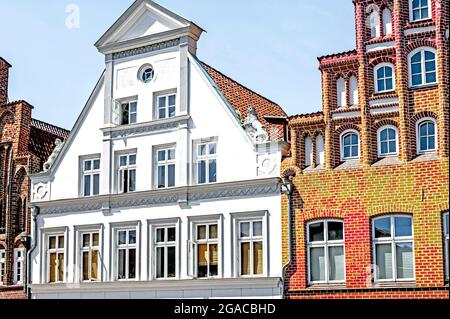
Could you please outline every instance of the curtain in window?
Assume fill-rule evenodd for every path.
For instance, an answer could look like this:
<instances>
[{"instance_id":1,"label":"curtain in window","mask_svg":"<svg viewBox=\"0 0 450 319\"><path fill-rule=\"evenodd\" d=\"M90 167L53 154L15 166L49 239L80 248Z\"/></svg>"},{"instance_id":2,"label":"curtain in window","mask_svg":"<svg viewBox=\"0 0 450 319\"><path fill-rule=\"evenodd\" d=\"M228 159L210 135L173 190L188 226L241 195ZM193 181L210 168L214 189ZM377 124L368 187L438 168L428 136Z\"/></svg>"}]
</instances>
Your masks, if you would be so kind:
<instances>
[{"instance_id":1,"label":"curtain in window","mask_svg":"<svg viewBox=\"0 0 450 319\"><path fill-rule=\"evenodd\" d=\"M380 279L391 279L393 278L392 267L392 248L391 244L378 244L380 245L376 245L376 262L378 277Z\"/></svg>"},{"instance_id":2,"label":"curtain in window","mask_svg":"<svg viewBox=\"0 0 450 319\"><path fill-rule=\"evenodd\" d=\"M329 276L330 276L329 280L344 280L345 278L344 255L344 247L340 246L341 247L329 247Z\"/></svg>"},{"instance_id":3,"label":"curtain in window","mask_svg":"<svg viewBox=\"0 0 450 319\"><path fill-rule=\"evenodd\" d=\"M241 275L250 275L250 243L241 243Z\"/></svg>"},{"instance_id":4,"label":"curtain in window","mask_svg":"<svg viewBox=\"0 0 450 319\"><path fill-rule=\"evenodd\" d=\"M397 272L397 278L401 279L404 278L414 278L413 263L413 250L412 243L397 243L396 246L396 250Z\"/></svg>"},{"instance_id":5,"label":"curtain in window","mask_svg":"<svg viewBox=\"0 0 450 319\"><path fill-rule=\"evenodd\" d=\"M263 274L263 246L262 242L254 242L253 245L253 254L254 270L254 274L257 275Z\"/></svg>"},{"instance_id":6,"label":"curtain in window","mask_svg":"<svg viewBox=\"0 0 450 319\"><path fill-rule=\"evenodd\" d=\"M325 281L325 259L324 248L311 248L310 251L310 263L311 281Z\"/></svg>"}]
</instances>

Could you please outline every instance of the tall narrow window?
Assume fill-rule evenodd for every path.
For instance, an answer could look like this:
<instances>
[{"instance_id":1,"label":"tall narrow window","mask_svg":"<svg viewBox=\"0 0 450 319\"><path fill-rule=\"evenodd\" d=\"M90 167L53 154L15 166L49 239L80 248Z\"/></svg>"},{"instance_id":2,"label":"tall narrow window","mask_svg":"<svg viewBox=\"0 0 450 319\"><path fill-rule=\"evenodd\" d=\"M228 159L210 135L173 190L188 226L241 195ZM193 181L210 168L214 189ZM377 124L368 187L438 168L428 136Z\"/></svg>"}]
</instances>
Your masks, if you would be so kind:
<instances>
[{"instance_id":1,"label":"tall narrow window","mask_svg":"<svg viewBox=\"0 0 450 319\"><path fill-rule=\"evenodd\" d=\"M359 105L358 104L358 81L356 77L355 76L351 76L349 80L350 101L350 105L353 106Z\"/></svg>"},{"instance_id":2,"label":"tall narrow window","mask_svg":"<svg viewBox=\"0 0 450 319\"><path fill-rule=\"evenodd\" d=\"M431 16L431 10L429 0L410 0L410 20L413 21L417 21L429 19Z\"/></svg>"},{"instance_id":3,"label":"tall narrow window","mask_svg":"<svg viewBox=\"0 0 450 319\"><path fill-rule=\"evenodd\" d=\"M394 71L393 73L394 68L392 64L388 63L383 63L378 65L377 65L374 70L375 76L375 91L376 93L387 92L394 90Z\"/></svg>"},{"instance_id":4,"label":"tall narrow window","mask_svg":"<svg viewBox=\"0 0 450 319\"><path fill-rule=\"evenodd\" d=\"M436 150L437 141L436 126L435 121L431 119L425 119L418 123L417 127L418 145L418 153L422 153L434 151Z\"/></svg>"},{"instance_id":5,"label":"tall narrow window","mask_svg":"<svg viewBox=\"0 0 450 319\"><path fill-rule=\"evenodd\" d=\"M240 262L240 276L248 276L263 275L263 268L264 263L263 258L263 224L262 220L256 220L252 221L243 221L239 223L239 240Z\"/></svg>"},{"instance_id":6,"label":"tall narrow window","mask_svg":"<svg viewBox=\"0 0 450 319\"><path fill-rule=\"evenodd\" d=\"M354 159L359 158L359 136L357 132L355 131L348 131L341 136L341 158L344 160Z\"/></svg>"},{"instance_id":7,"label":"tall narrow window","mask_svg":"<svg viewBox=\"0 0 450 319\"><path fill-rule=\"evenodd\" d=\"M341 107L346 106L346 98L345 79L342 77L341 77L337 80L336 84L337 94L337 103L338 107Z\"/></svg>"},{"instance_id":8,"label":"tall narrow window","mask_svg":"<svg viewBox=\"0 0 450 319\"><path fill-rule=\"evenodd\" d=\"M415 50L411 53L409 58L410 70L410 85L414 87L429 84L433 84L437 82L436 63L436 54L434 49L430 48L420 48Z\"/></svg>"},{"instance_id":9,"label":"tall narrow window","mask_svg":"<svg viewBox=\"0 0 450 319\"><path fill-rule=\"evenodd\" d=\"M370 15L369 18L370 28L370 32L371 38L379 37L380 35L380 23L379 14L377 10L373 10Z\"/></svg>"},{"instance_id":10,"label":"tall narrow window","mask_svg":"<svg viewBox=\"0 0 450 319\"><path fill-rule=\"evenodd\" d=\"M122 119L121 123L122 125L135 124L137 121L137 101L132 101L124 103L121 104L122 112Z\"/></svg>"},{"instance_id":11,"label":"tall narrow window","mask_svg":"<svg viewBox=\"0 0 450 319\"><path fill-rule=\"evenodd\" d=\"M316 138L316 162L317 166L321 166L321 168L324 164L325 159L324 140L323 135L318 135Z\"/></svg>"},{"instance_id":12,"label":"tall narrow window","mask_svg":"<svg viewBox=\"0 0 450 319\"><path fill-rule=\"evenodd\" d=\"M176 227L172 226L168 226L166 227L157 227L155 230L154 248L155 250L155 276L157 279L161 279L176 278L176 269L177 261L176 250L177 240L176 231Z\"/></svg>"},{"instance_id":13,"label":"tall narrow window","mask_svg":"<svg viewBox=\"0 0 450 319\"><path fill-rule=\"evenodd\" d=\"M391 126L387 126L380 128L378 131L378 152L379 156L384 156L397 155L397 130L395 127Z\"/></svg>"},{"instance_id":14,"label":"tall narrow window","mask_svg":"<svg viewBox=\"0 0 450 319\"><path fill-rule=\"evenodd\" d=\"M0 286L2 286L6 270L6 252L3 248L1 251L0 249Z\"/></svg>"},{"instance_id":15,"label":"tall narrow window","mask_svg":"<svg viewBox=\"0 0 450 319\"><path fill-rule=\"evenodd\" d=\"M48 282L53 283L62 282L64 281L65 261L65 238L63 234L58 235L49 235L47 245L47 256Z\"/></svg>"},{"instance_id":16,"label":"tall narrow window","mask_svg":"<svg viewBox=\"0 0 450 319\"><path fill-rule=\"evenodd\" d=\"M449 281L449 213L447 212L444 216L444 239L445 259L445 275L446 281Z\"/></svg>"},{"instance_id":17,"label":"tall narrow window","mask_svg":"<svg viewBox=\"0 0 450 319\"><path fill-rule=\"evenodd\" d=\"M344 237L343 222L330 220L324 221L316 221L309 224L307 233L308 237L309 275L309 281L311 284L318 283L332 283L345 281L345 266L344 243Z\"/></svg>"},{"instance_id":18,"label":"tall narrow window","mask_svg":"<svg viewBox=\"0 0 450 319\"><path fill-rule=\"evenodd\" d=\"M88 233L83 233L81 237L82 243L81 249L82 271L82 281L95 281L99 280L99 232L90 232Z\"/></svg>"},{"instance_id":19,"label":"tall narrow window","mask_svg":"<svg viewBox=\"0 0 450 319\"><path fill-rule=\"evenodd\" d=\"M83 196L87 197L99 195L100 181L100 159L95 159L91 160L83 160Z\"/></svg>"},{"instance_id":20,"label":"tall narrow window","mask_svg":"<svg viewBox=\"0 0 450 319\"><path fill-rule=\"evenodd\" d=\"M217 142L211 142L209 143L202 143L197 145L197 184L213 183L217 182Z\"/></svg>"},{"instance_id":21,"label":"tall narrow window","mask_svg":"<svg viewBox=\"0 0 450 319\"><path fill-rule=\"evenodd\" d=\"M117 230L116 249L116 258L117 280L130 280L136 278L137 248L137 236L136 229Z\"/></svg>"},{"instance_id":22,"label":"tall narrow window","mask_svg":"<svg viewBox=\"0 0 450 319\"><path fill-rule=\"evenodd\" d=\"M375 281L401 281L414 279L414 258L412 217L406 216L388 216L374 219L372 232L373 236L373 248L374 264L376 265L375 276Z\"/></svg>"},{"instance_id":23,"label":"tall narrow window","mask_svg":"<svg viewBox=\"0 0 450 319\"><path fill-rule=\"evenodd\" d=\"M169 94L167 95L161 95L157 97L157 101L158 107L157 111L158 119L162 119L175 117L176 115L176 94Z\"/></svg>"},{"instance_id":24,"label":"tall narrow window","mask_svg":"<svg viewBox=\"0 0 450 319\"><path fill-rule=\"evenodd\" d=\"M136 189L136 154L130 154L128 155L123 155L119 156L118 182L118 192L123 193L134 192Z\"/></svg>"},{"instance_id":25,"label":"tall narrow window","mask_svg":"<svg viewBox=\"0 0 450 319\"><path fill-rule=\"evenodd\" d=\"M168 149L161 149L156 151L157 157L156 169L157 173L157 187L158 189L162 188L175 187L175 166L176 168L175 148L170 148Z\"/></svg>"},{"instance_id":26,"label":"tall narrow window","mask_svg":"<svg viewBox=\"0 0 450 319\"><path fill-rule=\"evenodd\" d=\"M196 277L201 278L214 277L218 275L218 263L219 259L218 238L218 227L217 223L213 223L209 224L202 224L196 225L196 231L194 245L194 256L195 261Z\"/></svg>"},{"instance_id":27,"label":"tall narrow window","mask_svg":"<svg viewBox=\"0 0 450 319\"><path fill-rule=\"evenodd\" d=\"M391 11L387 8L386 7L383 11L382 15L383 25L383 29L384 35L388 35L392 34L392 16Z\"/></svg>"},{"instance_id":28,"label":"tall narrow window","mask_svg":"<svg viewBox=\"0 0 450 319\"><path fill-rule=\"evenodd\" d=\"M14 281L13 279L14 284L19 285L24 283L24 271L25 253L25 249L23 248L15 248L14 251Z\"/></svg>"},{"instance_id":29,"label":"tall narrow window","mask_svg":"<svg viewBox=\"0 0 450 319\"><path fill-rule=\"evenodd\" d=\"M305 166L308 167L312 165L313 157L313 145L312 140L310 136L307 136L305 139Z\"/></svg>"}]
</instances>

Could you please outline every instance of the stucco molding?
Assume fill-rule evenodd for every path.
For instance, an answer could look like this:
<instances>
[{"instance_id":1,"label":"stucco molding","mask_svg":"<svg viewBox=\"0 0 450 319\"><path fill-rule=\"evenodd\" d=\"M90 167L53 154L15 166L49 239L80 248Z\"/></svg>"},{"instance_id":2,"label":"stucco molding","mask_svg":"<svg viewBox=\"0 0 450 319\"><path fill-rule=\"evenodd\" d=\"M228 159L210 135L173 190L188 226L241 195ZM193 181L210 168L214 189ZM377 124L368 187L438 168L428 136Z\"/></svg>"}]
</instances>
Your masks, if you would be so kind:
<instances>
[{"instance_id":1,"label":"stucco molding","mask_svg":"<svg viewBox=\"0 0 450 319\"><path fill-rule=\"evenodd\" d=\"M181 43L179 38L176 39L174 39L148 45L137 48L130 49L118 52L112 54L114 60L128 57L147 53L165 49L177 46Z\"/></svg>"}]
</instances>

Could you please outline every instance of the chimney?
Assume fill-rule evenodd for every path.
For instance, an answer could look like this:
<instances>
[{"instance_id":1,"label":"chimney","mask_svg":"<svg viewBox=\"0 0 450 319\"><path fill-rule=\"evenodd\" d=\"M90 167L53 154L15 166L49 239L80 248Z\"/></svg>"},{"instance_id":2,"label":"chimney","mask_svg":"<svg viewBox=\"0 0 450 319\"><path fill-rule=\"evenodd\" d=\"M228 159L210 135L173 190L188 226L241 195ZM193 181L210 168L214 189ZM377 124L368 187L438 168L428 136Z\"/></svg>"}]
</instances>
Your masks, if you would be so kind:
<instances>
[{"instance_id":1,"label":"chimney","mask_svg":"<svg viewBox=\"0 0 450 319\"><path fill-rule=\"evenodd\" d=\"M0 58L0 106L5 104L8 103L8 87L9 69L11 66L8 62L1 57Z\"/></svg>"}]
</instances>

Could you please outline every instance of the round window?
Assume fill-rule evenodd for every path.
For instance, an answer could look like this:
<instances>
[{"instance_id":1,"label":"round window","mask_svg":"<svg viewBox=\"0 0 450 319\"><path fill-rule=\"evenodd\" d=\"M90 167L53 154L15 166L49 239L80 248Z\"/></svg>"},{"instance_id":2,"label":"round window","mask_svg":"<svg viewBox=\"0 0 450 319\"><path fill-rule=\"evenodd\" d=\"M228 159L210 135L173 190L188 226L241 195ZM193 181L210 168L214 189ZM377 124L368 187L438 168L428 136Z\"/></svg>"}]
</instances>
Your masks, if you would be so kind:
<instances>
[{"instance_id":1,"label":"round window","mask_svg":"<svg viewBox=\"0 0 450 319\"><path fill-rule=\"evenodd\" d=\"M141 74L141 78L142 82L147 83L151 82L153 80L154 76L154 70L152 66L146 66L142 68Z\"/></svg>"}]
</instances>

